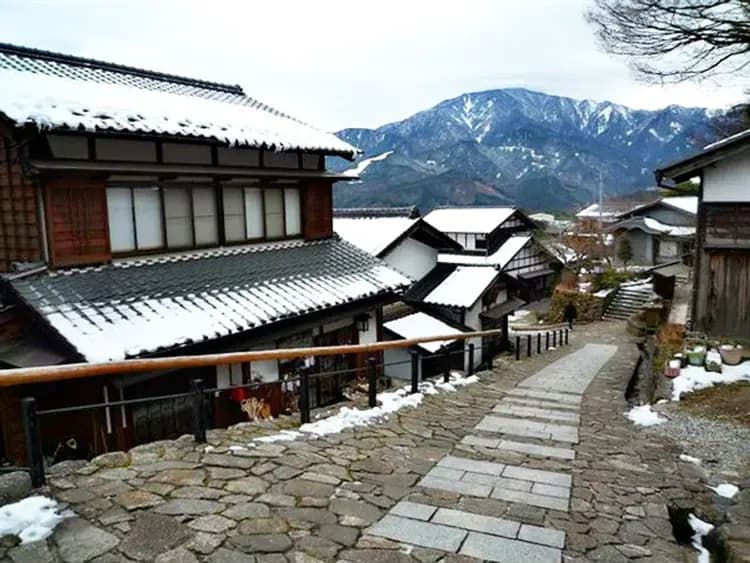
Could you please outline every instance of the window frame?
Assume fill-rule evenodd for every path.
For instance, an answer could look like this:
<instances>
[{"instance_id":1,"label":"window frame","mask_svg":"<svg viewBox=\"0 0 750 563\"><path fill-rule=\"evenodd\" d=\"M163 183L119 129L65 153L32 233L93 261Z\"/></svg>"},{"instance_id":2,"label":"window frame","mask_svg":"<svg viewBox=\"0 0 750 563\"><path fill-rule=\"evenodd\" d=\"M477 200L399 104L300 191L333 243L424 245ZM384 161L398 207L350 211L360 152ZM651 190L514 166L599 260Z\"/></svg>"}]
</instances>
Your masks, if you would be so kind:
<instances>
[{"instance_id":1,"label":"window frame","mask_svg":"<svg viewBox=\"0 0 750 563\"><path fill-rule=\"evenodd\" d=\"M303 191L305 185L301 183L250 182L237 184L189 182L181 183L153 182L140 180L131 182L119 179L117 181L106 182L105 193L110 189L128 189L130 193L131 210L135 250L113 251L108 240L109 249L113 258L121 258L224 247L238 246L262 242L276 242L303 238L305 224ZM142 249L138 248L134 189L158 189L160 205L160 223L163 245L157 248ZM191 231L192 245L170 247L168 241L165 189L188 189L191 219ZM217 238L216 243L195 245L196 233L193 188L212 189L215 202ZM240 240L227 240L226 231L226 212L224 204L224 189L239 189L242 200L242 213L244 238ZM260 189L262 227L263 235L259 237L247 238L246 188ZM269 238L267 234L266 213L266 190L279 190L281 197L282 236ZM299 203L299 234L288 235L286 198L284 192L288 189L297 190ZM108 239L111 231L109 213L106 220Z\"/></svg>"}]
</instances>

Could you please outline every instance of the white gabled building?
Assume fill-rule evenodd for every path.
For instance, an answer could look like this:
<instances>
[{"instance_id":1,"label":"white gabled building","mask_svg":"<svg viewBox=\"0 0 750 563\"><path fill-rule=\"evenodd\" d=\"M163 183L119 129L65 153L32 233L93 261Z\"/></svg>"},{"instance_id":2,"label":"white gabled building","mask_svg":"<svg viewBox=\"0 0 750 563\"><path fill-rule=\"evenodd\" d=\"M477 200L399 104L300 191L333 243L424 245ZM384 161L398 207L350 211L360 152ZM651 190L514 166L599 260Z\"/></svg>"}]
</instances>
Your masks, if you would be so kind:
<instances>
[{"instance_id":1,"label":"white gabled building","mask_svg":"<svg viewBox=\"0 0 750 563\"><path fill-rule=\"evenodd\" d=\"M517 233L531 231L537 227L525 214L513 207L446 207L435 209L425 216L425 221L460 244L465 252L488 255L494 253L508 237Z\"/></svg>"},{"instance_id":2,"label":"white gabled building","mask_svg":"<svg viewBox=\"0 0 750 563\"><path fill-rule=\"evenodd\" d=\"M333 227L335 232L345 240L381 259L386 263L415 281L419 280L429 273L437 264L439 252L461 251L460 245L421 218L418 209L413 208L370 208L334 209Z\"/></svg>"}]
</instances>

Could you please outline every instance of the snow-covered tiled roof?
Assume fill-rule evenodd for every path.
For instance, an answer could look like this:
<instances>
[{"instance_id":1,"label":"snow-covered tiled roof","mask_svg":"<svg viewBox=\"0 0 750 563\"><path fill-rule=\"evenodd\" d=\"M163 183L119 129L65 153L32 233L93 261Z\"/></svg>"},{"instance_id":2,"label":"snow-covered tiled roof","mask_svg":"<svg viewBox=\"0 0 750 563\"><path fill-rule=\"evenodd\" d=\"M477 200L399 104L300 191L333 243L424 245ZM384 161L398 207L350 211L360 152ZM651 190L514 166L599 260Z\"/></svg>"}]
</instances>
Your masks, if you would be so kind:
<instances>
[{"instance_id":1,"label":"snow-covered tiled roof","mask_svg":"<svg viewBox=\"0 0 750 563\"><path fill-rule=\"evenodd\" d=\"M682 210L692 214L697 214L698 208L698 196L677 196L675 197L668 197L662 198L661 202L665 204Z\"/></svg>"},{"instance_id":2,"label":"snow-covered tiled roof","mask_svg":"<svg viewBox=\"0 0 750 563\"><path fill-rule=\"evenodd\" d=\"M334 217L333 222L334 231L346 240L369 253L377 256L410 229L410 228L421 219L404 217L362 217L358 218Z\"/></svg>"},{"instance_id":3,"label":"snow-covered tiled roof","mask_svg":"<svg viewBox=\"0 0 750 563\"><path fill-rule=\"evenodd\" d=\"M517 209L510 207L469 207L465 208L437 208L425 216L425 220L435 228L445 233L466 233L489 234L511 217Z\"/></svg>"},{"instance_id":4,"label":"snow-covered tiled roof","mask_svg":"<svg viewBox=\"0 0 750 563\"><path fill-rule=\"evenodd\" d=\"M677 237L691 237L695 235L696 229L694 226L678 226L666 224L648 216L636 216L617 223L611 226L611 230L614 231L622 230L639 229L651 234L662 234Z\"/></svg>"},{"instance_id":5,"label":"snow-covered tiled roof","mask_svg":"<svg viewBox=\"0 0 750 563\"><path fill-rule=\"evenodd\" d=\"M438 255L438 262L446 264L458 264L480 266L492 266L496 268L503 269L532 238L530 235L517 235L508 238L491 256L485 256L464 254L442 253Z\"/></svg>"},{"instance_id":6,"label":"snow-covered tiled roof","mask_svg":"<svg viewBox=\"0 0 750 563\"><path fill-rule=\"evenodd\" d=\"M297 241L226 248L126 261L102 266L48 273L10 282L18 296L67 341L88 361L116 360L219 338L269 325L279 321L403 289L411 284L410 280L367 253L339 238L312 242Z\"/></svg>"},{"instance_id":7,"label":"snow-covered tiled roof","mask_svg":"<svg viewBox=\"0 0 750 563\"><path fill-rule=\"evenodd\" d=\"M353 157L358 153L355 148L332 134L315 129L245 95L241 88L140 70L94 61L0 44L0 113L19 126L33 124L42 129L83 130L92 131L101 130L209 139L234 145L261 147L277 150L312 150Z\"/></svg>"},{"instance_id":8,"label":"snow-covered tiled roof","mask_svg":"<svg viewBox=\"0 0 750 563\"><path fill-rule=\"evenodd\" d=\"M383 327L389 331L405 339L409 339L423 337L432 337L465 332L450 326L441 320L423 312L418 312L384 323ZM429 353L436 353L442 347L455 342L454 338L453 340L449 340L429 342L417 345Z\"/></svg>"},{"instance_id":9,"label":"snow-covered tiled roof","mask_svg":"<svg viewBox=\"0 0 750 563\"><path fill-rule=\"evenodd\" d=\"M476 302L487 289L499 274L497 270L483 266L459 266L422 300L425 302L444 306L469 308Z\"/></svg>"}]
</instances>

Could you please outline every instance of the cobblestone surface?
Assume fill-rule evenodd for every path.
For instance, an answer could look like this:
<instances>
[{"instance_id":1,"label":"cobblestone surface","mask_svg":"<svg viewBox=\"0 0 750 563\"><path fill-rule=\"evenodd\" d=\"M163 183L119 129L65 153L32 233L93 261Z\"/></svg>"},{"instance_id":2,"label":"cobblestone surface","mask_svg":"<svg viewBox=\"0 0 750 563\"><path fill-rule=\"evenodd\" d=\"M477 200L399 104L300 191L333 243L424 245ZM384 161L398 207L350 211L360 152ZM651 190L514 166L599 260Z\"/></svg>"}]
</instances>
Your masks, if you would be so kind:
<instances>
[{"instance_id":1,"label":"cobblestone surface","mask_svg":"<svg viewBox=\"0 0 750 563\"><path fill-rule=\"evenodd\" d=\"M504 554L509 561L693 561L695 552L674 542L666 506L692 507L706 499L707 490L691 465L678 462L679 449L666 438L642 433L625 419L624 391L638 352L628 341L621 323L599 323L571 334L571 345L517 363L506 357L497 361L492 371L480 373L481 382L450 392L425 397L421 407L401 411L380 424L321 438L245 446L258 430L246 427L210 432L211 452L188 437L146 445L81 466L73 465L50 478L50 492L79 515L59 528L46 544L20 548L12 538L0 539L0 560L33 561L287 562L472 561ZM553 362L581 350L586 343L612 344L617 350L589 384L577 375L573 395L560 383L552 392L517 385ZM571 413L580 418L533 418L535 411L505 413L509 417L578 430L578 444L511 434L483 433L474 428L498 406L511 403L523 408ZM465 480L470 493L425 485L431 479L454 484ZM546 506L534 506L532 497L551 499Z\"/></svg>"}]
</instances>

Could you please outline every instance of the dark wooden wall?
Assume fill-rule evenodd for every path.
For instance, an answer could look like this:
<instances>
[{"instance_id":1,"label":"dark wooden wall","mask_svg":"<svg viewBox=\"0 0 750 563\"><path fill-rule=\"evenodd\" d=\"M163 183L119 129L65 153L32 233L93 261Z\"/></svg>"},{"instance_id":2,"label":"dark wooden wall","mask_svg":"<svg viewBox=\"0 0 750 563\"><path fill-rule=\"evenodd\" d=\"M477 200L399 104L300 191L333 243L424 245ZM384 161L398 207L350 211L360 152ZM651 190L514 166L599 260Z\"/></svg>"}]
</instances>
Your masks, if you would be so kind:
<instances>
[{"instance_id":1,"label":"dark wooden wall","mask_svg":"<svg viewBox=\"0 0 750 563\"><path fill-rule=\"evenodd\" d=\"M302 191L303 232L305 240L317 240L331 237L333 233L333 215L332 186L330 182L324 181L309 181Z\"/></svg>"},{"instance_id":2,"label":"dark wooden wall","mask_svg":"<svg viewBox=\"0 0 750 563\"><path fill-rule=\"evenodd\" d=\"M701 258L701 269L696 278L696 328L713 336L721 337L725 336L729 337L750 338L750 250L731 250L707 249Z\"/></svg>"},{"instance_id":3,"label":"dark wooden wall","mask_svg":"<svg viewBox=\"0 0 750 563\"><path fill-rule=\"evenodd\" d=\"M12 261L31 262L42 260L41 238L38 220L36 190L31 181L23 175L18 150L14 141L7 132L0 128L0 272L9 272Z\"/></svg>"},{"instance_id":4,"label":"dark wooden wall","mask_svg":"<svg viewBox=\"0 0 750 563\"><path fill-rule=\"evenodd\" d=\"M109 239L105 180L101 179L83 178L61 178L48 181L45 190L50 263L54 267L103 262L111 260Z\"/></svg>"}]
</instances>

